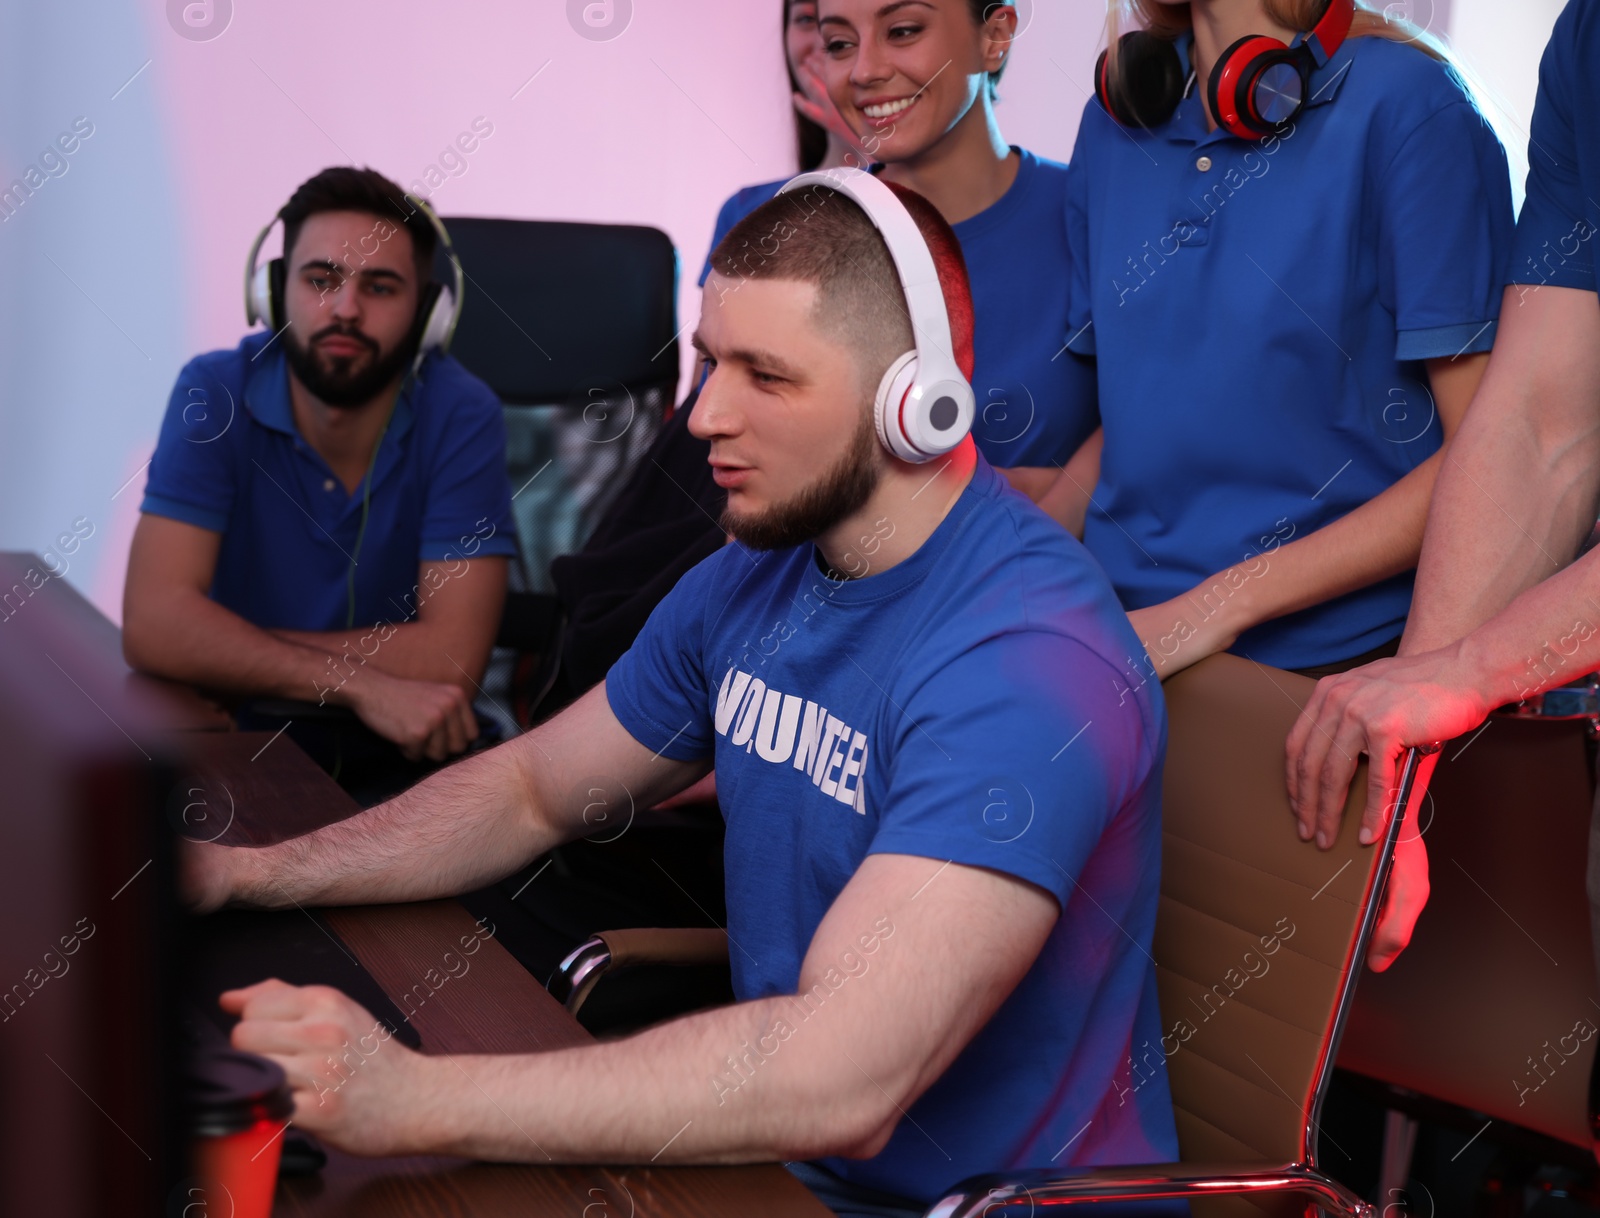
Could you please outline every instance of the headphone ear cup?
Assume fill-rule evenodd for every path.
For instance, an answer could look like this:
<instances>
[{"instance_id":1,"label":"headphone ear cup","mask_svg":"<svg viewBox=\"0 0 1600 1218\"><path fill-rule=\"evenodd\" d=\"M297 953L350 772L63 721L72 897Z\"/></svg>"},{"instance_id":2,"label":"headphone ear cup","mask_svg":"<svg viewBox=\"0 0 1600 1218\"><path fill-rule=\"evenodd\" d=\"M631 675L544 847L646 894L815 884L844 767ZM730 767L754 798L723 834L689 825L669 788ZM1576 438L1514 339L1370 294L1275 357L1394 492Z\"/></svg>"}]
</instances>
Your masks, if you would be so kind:
<instances>
[{"instance_id":1,"label":"headphone ear cup","mask_svg":"<svg viewBox=\"0 0 1600 1218\"><path fill-rule=\"evenodd\" d=\"M247 324L252 326L266 323L270 315L271 307L267 265L263 264L255 267L246 288L246 310Z\"/></svg>"},{"instance_id":2,"label":"headphone ear cup","mask_svg":"<svg viewBox=\"0 0 1600 1218\"><path fill-rule=\"evenodd\" d=\"M919 462L926 458L913 446L904 431L901 414L904 401L915 381L918 368L917 353L914 349L898 357L883 374L874 402L874 422L880 442L889 452L903 460Z\"/></svg>"},{"instance_id":3,"label":"headphone ear cup","mask_svg":"<svg viewBox=\"0 0 1600 1218\"><path fill-rule=\"evenodd\" d=\"M454 317L454 295L449 287L436 283L430 283L424 287L419 307L416 337L418 354L437 349L443 351L447 348Z\"/></svg>"},{"instance_id":4,"label":"headphone ear cup","mask_svg":"<svg viewBox=\"0 0 1600 1218\"><path fill-rule=\"evenodd\" d=\"M282 260L256 265L247 290L246 301L247 325L269 325L275 332L281 325L275 320L279 311L275 299L273 268ZM281 296L281 286L277 294Z\"/></svg>"},{"instance_id":5,"label":"headphone ear cup","mask_svg":"<svg viewBox=\"0 0 1600 1218\"><path fill-rule=\"evenodd\" d=\"M1173 42L1140 29L1122 35L1118 42L1118 56L1115 74L1110 72L1108 52L1102 52L1095 69L1095 94L1109 114L1123 125L1150 128L1165 122L1172 114L1183 97L1185 82L1181 59Z\"/></svg>"},{"instance_id":6,"label":"headphone ear cup","mask_svg":"<svg viewBox=\"0 0 1600 1218\"><path fill-rule=\"evenodd\" d=\"M1106 72L1109 55L1109 51L1102 51L1096 61L1094 72L1094 85L1095 95L1109 115L1119 122L1126 124L1127 120L1123 115L1109 87Z\"/></svg>"},{"instance_id":7,"label":"headphone ear cup","mask_svg":"<svg viewBox=\"0 0 1600 1218\"><path fill-rule=\"evenodd\" d=\"M286 287L286 265L283 258L279 257L270 261L266 268L267 298L267 308L264 315L275 333L284 328L287 320L284 300Z\"/></svg>"},{"instance_id":8,"label":"headphone ear cup","mask_svg":"<svg viewBox=\"0 0 1600 1218\"><path fill-rule=\"evenodd\" d=\"M1212 114L1218 125L1239 138L1252 141L1261 139L1277 130L1281 123L1267 120L1257 112L1253 97L1256 81L1275 62L1294 63L1295 53L1279 40L1261 35L1247 35L1228 47L1215 63L1208 79L1207 94Z\"/></svg>"}]
</instances>

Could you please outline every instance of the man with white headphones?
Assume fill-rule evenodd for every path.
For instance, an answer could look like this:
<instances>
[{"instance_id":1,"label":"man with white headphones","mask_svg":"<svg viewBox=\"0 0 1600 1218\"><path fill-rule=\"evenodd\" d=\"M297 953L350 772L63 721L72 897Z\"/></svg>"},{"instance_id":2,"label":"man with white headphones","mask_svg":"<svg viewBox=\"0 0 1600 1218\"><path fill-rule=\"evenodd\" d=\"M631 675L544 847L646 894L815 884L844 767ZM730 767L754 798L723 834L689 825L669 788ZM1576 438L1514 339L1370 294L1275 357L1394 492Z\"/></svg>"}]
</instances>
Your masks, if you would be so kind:
<instances>
[{"instance_id":1,"label":"man with white headphones","mask_svg":"<svg viewBox=\"0 0 1600 1218\"><path fill-rule=\"evenodd\" d=\"M246 270L246 319L265 326L232 349L201 355L182 369L166 411L131 549L124 601L124 654L136 668L233 695L350 707L366 727L409 758L439 760L465 749L478 732L471 695L485 665L502 608L508 556L514 552L501 406L493 392L446 354L460 306L462 273L456 263L453 287L433 283L434 248L449 237L431 211L374 170L337 166L305 181L256 240ZM270 229L282 222L283 256L257 265ZM374 741L365 755L382 759L390 746ZM342 734L334 764L348 762Z\"/></svg>"},{"instance_id":2,"label":"man with white headphones","mask_svg":"<svg viewBox=\"0 0 1600 1218\"><path fill-rule=\"evenodd\" d=\"M957 238L924 198L851 169L802 176L732 229L716 254L694 343L710 369L689 425L707 440L733 541L685 575L602 685L529 734L436 774L386 805L278 846L248 851L185 842L182 888L192 906L398 902L453 894L501 879L560 842L593 833L595 804L648 808L716 768L725 819L729 950L738 1002L583 1049L498 1058L426 1058L374 1032L374 1018L338 991L266 981L222 997L242 1018L233 1041L283 1063L296 1096L294 1122L355 1153L438 1152L533 1162L736 1162L780 1159L839 1213L915 1214L959 1178L1007 1167L1167 1161L1177 1154L1149 947L1156 910L1165 715L1155 683L1130 692L1117 679L1138 642L1097 564L983 460L970 437L972 308ZM360 1070L338 1068L342 1041L359 1047Z\"/></svg>"}]
</instances>

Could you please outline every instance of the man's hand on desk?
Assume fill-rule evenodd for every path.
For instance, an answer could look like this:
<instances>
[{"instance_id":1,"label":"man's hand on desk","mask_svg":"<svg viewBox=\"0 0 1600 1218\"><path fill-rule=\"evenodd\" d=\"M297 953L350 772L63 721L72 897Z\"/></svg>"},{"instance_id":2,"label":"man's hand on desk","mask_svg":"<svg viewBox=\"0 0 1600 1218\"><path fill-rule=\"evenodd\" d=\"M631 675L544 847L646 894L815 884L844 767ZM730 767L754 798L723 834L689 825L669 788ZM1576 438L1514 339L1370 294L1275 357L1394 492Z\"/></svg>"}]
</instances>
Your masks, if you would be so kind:
<instances>
[{"instance_id":1,"label":"man's hand on desk","mask_svg":"<svg viewBox=\"0 0 1600 1218\"><path fill-rule=\"evenodd\" d=\"M338 699L352 708L363 723L377 734L395 743L410 761L425 757L436 762L465 751L480 732L467 693L456 684L398 678L366 666L358 668L338 689Z\"/></svg>"},{"instance_id":2,"label":"man's hand on desk","mask_svg":"<svg viewBox=\"0 0 1600 1218\"><path fill-rule=\"evenodd\" d=\"M178 842L178 893L182 906L198 914L208 914L222 907L234 895L230 864L240 849L181 837Z\"/></svg>"},{"instance_id":3,"label":"man's hand on desk","mask_svg":"<svg viewBox=\"0 0 1600 1218\"><path fill-rule=\"evenodd\" d=\"M234 1047L267 1056L285 1068L295 1099L293 1122L341 1149L364 1155L439 1153L503 1162L737 1163L832 1154L866 1157L881 1151L904 1113L992 1016L1036 958L1059 916L1054 898L1026 882L979 868L915 856L869 856L824 917L801 966L797 995L778 995L696 1013L617 1041L529 1054L425 1056L397 1044L365 1009L335 989L269 980L221 995L222 1008L242 1017L231 1036ZM250 853L212 849L212 857L250 883ZM760 1053L759 1075L747 1077L729 1064L740 1050Z\"/></svg>"},{"instance_id":4,"label":"man's hand on desk","mask_svg":"<svg viewBox=\"0 0 1600 1218\"><path fill-rule=\"evenodd\" d=\"M370 1155L394 1155L425 1151L412 1132L424 1123L411 1118L431 1111L438 1072L446 1060L426 1058L397 1041L375 1017L339 990L323 986L295 987L275 978L220 995L222 1009L242 1017L232 1034L234 1048L267 1056L285 1069L295 1102L292 1123L351 1153Z\"/></svg>"}]
</instances>

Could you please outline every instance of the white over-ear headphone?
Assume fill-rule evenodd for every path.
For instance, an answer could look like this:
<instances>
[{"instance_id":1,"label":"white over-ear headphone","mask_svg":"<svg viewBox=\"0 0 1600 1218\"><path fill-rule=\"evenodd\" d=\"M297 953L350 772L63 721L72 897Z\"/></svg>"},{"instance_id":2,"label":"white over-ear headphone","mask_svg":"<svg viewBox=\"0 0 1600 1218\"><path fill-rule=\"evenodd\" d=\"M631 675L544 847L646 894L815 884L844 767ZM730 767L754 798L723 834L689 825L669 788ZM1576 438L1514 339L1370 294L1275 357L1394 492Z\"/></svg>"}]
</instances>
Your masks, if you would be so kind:
<instances>
[{"instance_id":1,"label":"white over-ear headphone","mask_svg":"<svg viewBox=\"0 0 1600 1218\"><path fill-rule=\"evenodd\" d=\"M407 201L419 209L434 230L452 268L453 287L430 282L422 286L418 311L416 368L429 350L447 352L459 320L464 292L464 273L448 233L439 217L425 201L414 195L406 195ZM245 308L248 325L267 324L276 332L285 326L283 298L287 274L283 256L259 265L257 259L268 234L281 217L275 216L259 233L250 250L245 275Z\"/></svg>"},{"instance_id":2,"label":"white over-ear headphone","mask_svg":"<svg viewBox=\"0 0 1600 1218\"><path fill-rule=\"evenodd\" d=\"M858 204L881 233L901 281L916 346L891 363L880 383L874 402L875 424L881 443L898 458L915 463L929 462L956 447L971 429L975 412L974 392L956 363L948 312L933 257L913 217L893 191L871 174L854 168L838 168L801 174L781 188L780 195L821 184L843 194Z\"/></svg>"}]
</instances>

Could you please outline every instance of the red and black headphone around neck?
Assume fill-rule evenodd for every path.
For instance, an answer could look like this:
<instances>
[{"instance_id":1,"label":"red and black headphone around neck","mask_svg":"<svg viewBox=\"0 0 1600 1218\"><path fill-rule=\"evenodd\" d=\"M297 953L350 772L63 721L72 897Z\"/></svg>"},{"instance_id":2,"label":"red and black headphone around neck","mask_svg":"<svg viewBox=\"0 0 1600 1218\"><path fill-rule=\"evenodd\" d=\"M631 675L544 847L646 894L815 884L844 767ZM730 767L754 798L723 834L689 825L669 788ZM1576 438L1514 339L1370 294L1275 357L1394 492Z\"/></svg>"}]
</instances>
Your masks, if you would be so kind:
<instances>
[{"instance_id":1,"label":"red and black headphone around neck","mask_svg":"<svg viewBox=\"0 0 1600 1218\"><path fill-rule=\"evenodd\" d=\"M1355 10L1354 0L1330 0L1314 28L1294 47L1266 35L1246 35L1221 53L1208 78L1207 97L1218 126L1241 139L1256 141L1280 131L1298 115L1307 100L1311 72L1334 56L1348 36ZM1107 112L1123 125L1151 128L1169 119L1188 87L1175 42L1140 29L1121 36L1116 73L1108 71L1108 54L1102 51L1095 69L1095 93Z\"/></svg>"}]
</instances>

